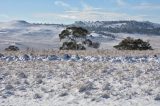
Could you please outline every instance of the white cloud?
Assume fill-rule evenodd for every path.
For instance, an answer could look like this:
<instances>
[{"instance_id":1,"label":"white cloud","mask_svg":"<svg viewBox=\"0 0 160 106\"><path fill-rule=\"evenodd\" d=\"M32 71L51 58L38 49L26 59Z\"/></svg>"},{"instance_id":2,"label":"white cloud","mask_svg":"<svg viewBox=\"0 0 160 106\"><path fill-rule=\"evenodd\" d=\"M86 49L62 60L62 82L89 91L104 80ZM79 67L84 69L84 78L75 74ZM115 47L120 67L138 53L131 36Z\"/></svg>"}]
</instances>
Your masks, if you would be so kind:
<instances>
[{"instance_id":1,"label":"white cloud","mask_svg":"<svg viewBox=\"0 0 160 106\"><path fill-rule=\"evenodd\" d=\"M77 10L78 8L70 5L70 4L67 3L63 1L56 1L53 3L57 6L64 7L66 9L73 10Z\"/></svg>"},{"instance_id":2,"label":"white cloud","mask_svg":"<svg viewBox=\"0 0 160 106\"><path fill-rule=\"evenodd\" d=\"M58 1L54 3L57 5L60 5L66 7L70 7L70 9L61 13L39 13L34 15L34 17L39 18L43 18L47 20L47 19L58 20L60 22L65 22L63 23L78 21L104 21L121 20L133 20L144 21L142 20L147 19L148 16L144 15L131 15L127 13L114 12L105 10L101 8L96 8L91 6L87 4L82 0L81 4L83 8L79 9L73 9L75 8L71 6L66 3ZM131 5L127 3L123 0L116 0L119 6L123 6L125 5L129 6ZM146 4L143 4L143 6L145 5L146 7ZM132 8L135 6L131 7Z\"/></svg>"},{"instance_id":3,"label":"white cloud","mask_svg":"<svg viewBox=\"0 0 160 106\"><path fill-rule=\"evenodd\" d=\"M120 6L125 6L127 3L123 0L116 0L116 3Z\"/></svg>"},{"instance_id":4,"label":"white cloud","mask_svg":"<svg viewBox=\"0 0 160 106\"><path fill-rule=\"evenodd\" d=\"M108 2L109 1L115 4L117 4L115 5L122 7L120 6L124 6L128 5L128 4L127 0L105 0Z\"/></svg>"},{"instance_id":5,"label":"white cloud","mask_svg":"<svg viewBox=\"0 0 160 106\"><path fill-rule=\"evenodd\" d=\"M102 8L99 8L93 7L87 4L83 1L81 1L81 4L83 8L83 10L102 10Z\"/></svg>"},{"instance_id":6,"label":"white cloud","mask_svg":"<svg viewBox=\"0 0 160 106\"><path fill-rule=\"evenodd\" d=\"M5 14L0 14L0 19L1 21L6 21L12 18ZM13 17L12 17L13 18Z\"/></svg>"},{"instance_id":7,"label":"white cloud","mask_svg":"<svg viewBox=\"0 0 160 106\"><path fill-rule=\"evenodd\" d=\"M4 14L0 14L0 17L3 18L9 18L9 16Z\"/></svg>"},{"instance_id":8,"label":"white cloud","mask_svg":"<svg viewBox=\"0 0 160 106\"><path fill-rule=\"evenodd\" d=\"M57 18L60 22L60 20L63 21L67 22L67 21L71 22L72 20L72 22L77 21L105 21L120 20L137 20L142 21L144 17L145 16L141 15L134 16L123 13L112 12L108 11L102 11L96 10L92 9L94 10L88 9L89 10L83 9L85 10L79 10L65 11L65 12L61 14L60 12L59 14L53 13L45 13L35 14L34 16L36 17L51 18L54 20L57 20Z\"/></svg>"},{"instance_id":9,"label":"white cloud","mask_svg":"<svg viewBox=\"0 0 160 106\"><path fill-rule=\"evenodd\" d=\"M133 7L135 9L143 9L141 10L147 9L151 10L160 9L160 4L156 4L144 2L138 5Z\"/></svg>"},{"instance_id":10,"label":"white cloud","mask_svg":"<svg viewBox=\"0 0 160 106\"><path fill-rule=\"evenodd\" d=\"M62 1L55 1L54 4L58 6L61 6L69 8L72 7L70 5Z\"/></svg>"}]
</instances>

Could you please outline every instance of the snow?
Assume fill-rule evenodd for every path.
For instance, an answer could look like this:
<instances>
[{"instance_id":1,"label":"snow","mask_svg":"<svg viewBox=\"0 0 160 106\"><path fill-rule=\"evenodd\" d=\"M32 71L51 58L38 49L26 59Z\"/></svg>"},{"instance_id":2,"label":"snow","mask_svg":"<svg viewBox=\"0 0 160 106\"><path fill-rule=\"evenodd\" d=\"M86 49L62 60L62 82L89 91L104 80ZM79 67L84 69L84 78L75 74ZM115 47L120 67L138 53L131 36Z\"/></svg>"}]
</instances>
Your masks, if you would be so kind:
<instances>
[{"instance_id":1,"label":"snow","mask_svg":"<svg viewBox=\"0 0 160 106\"><path fill-rule=\"evenodd\" d=\"M91 33L90 35L93 37L100 37L100 35L96 33Z\"/></svg>"},{"instance_id":2,"label":"snow","mask_svg":"<svg viewBox=\"0 0 160 106\"><path fill-rule=\"evenodd\" d=\"M158 62L154 61L140 61L128 63L119 61L114 62L107 58L109 61L98 61L91 56L86 57L86 61L68 61L74 56L69 56L65 55L65 59L67 57L68 60L62 60L63 56L43 56L50 59L46 61L34 61L36 60L28 61L29 60L11 61L9 62L1 60L0 65L0 104L3 106L67 106L114 106L159 106L160 104L159 98L160 88L160 67ZM115 58L122 61L122 57ZM145 57L140 57L137 59L141 59ZM25 57L29 56L22 56Z\"/></svg>"},{"instance_id":3,"label":"snow","mask_svg":"<svg viewBox=\"0 0 160 106\"><path fill-rule=\"evenodd\" d=\"M34 61L32 60L37 61L74 61L79 62L83 61L84 62L104 62L121 63L142 63L153 62L160 63L160 56L146 56L148 55L140 56L85 56L73 55L65 54L62 56L50 55L44 56L46 55L40 56L35 56L28 54L21 55L17 56L15 55L11 56L10 54L10 56L6 56L2 54L1 53L0 60L3 61L11 62L14 61Z\"/></svg>"},{"instance_id":4,"label":"snow","mask_svg":"<svg viewBox=\"0 0 160 106\"><path fill-rule=\"evenodd\" d=\"M127 22L118 22L120 23L116 22L112 22L112 23L108 21L109 22L105 21L101 21L91 22L93 21L85 22L87 21L81 22L82 21L78 22L75 22L75 25L82 26L83 26L87 27L85 26L90 27L98 27L96 28L103 26L105 28L110 28L108 27L116 28L117 26L117 28L122 26L127 24L125 23Z\"/></svg>"},{"instance_id":5,"label":"snow","mask_svg":"<svg viewBox=\"0 0 160 106\"><path fill-rule=\"evenodd\" d=\"M114 24L103 26L106 28L110 28L108 27L115 28L119 28L124 25L126 25L126 23L119 23L118 24Z\"/></svg>"}]
</instances>

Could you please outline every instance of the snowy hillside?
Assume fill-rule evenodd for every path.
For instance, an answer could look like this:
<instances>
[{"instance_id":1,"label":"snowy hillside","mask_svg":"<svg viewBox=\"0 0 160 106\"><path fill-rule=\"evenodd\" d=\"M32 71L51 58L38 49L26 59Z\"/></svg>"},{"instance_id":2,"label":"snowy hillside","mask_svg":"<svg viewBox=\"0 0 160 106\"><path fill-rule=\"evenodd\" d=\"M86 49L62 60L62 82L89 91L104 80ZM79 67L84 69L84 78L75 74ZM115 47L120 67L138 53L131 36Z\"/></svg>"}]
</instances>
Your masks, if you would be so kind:
<instances>
[{"instance_id":1,"label":"snowy hillside","mask_svg":"<svg viewBox=\"0 0 160 106\"><path fill-rule=\"evenodd\" d=\"M90 22L86 22L78 21L73 24L73 25L78 26L79 26L89 29L91 31L97 31L95 32L102 31L107 31L113 33L121 33L138 34L147 34L156 35L160 35L160 24L159 24L148 22L144 21L146 22L130 21L102 21Z\"/></svg>"},{"instance_id":2,"label":"snowy hillside","mask_svg":"<svg viewBox=\"0 0 160 106\"><path fill-rule=\"evenodd\" d=\"M9 45L15 45L19 47L24 49L30 47L28 48L41 49L45 49L58 48L59 40L58 35L64 28L64 26L60 25L53 24L49 25L41 24L31 24L27 22L23 21L12 21L10 22L0 23L0 34L1 40L0 38L1 49L8 46Z\"/></svg>"}]
</instances>

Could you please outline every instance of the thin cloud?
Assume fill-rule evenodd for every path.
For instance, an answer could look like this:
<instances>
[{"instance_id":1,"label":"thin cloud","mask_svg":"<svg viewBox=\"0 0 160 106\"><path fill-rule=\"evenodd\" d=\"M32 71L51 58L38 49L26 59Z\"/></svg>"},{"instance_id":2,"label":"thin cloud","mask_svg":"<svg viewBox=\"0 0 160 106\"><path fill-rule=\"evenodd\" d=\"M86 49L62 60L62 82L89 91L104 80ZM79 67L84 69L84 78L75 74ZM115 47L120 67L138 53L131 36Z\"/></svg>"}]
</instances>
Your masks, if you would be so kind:
<instances>
[{"instance_id":1,"label":"thin cloud","mask_svg":"<svg viewBox=\"0 0 160 106\"><path fill-rule=\"evenodd\" d=\"M69 8L72 7L68 4L62 1L55 1L54 3L55 5L65 7Z\"/></svg>"},{"instance_id":2,"label":"thin cloud","mask_svg":"<svg viewBox=\"0 0 160 106\"><path fill-rule=\"evenodd\" d=\"M4 14L0 14L0 17L3 18L9 18L9 16Z\"/></svg>"},{"instance_id":3,"label":"thin cloud","mask_svg":"<svg viewBox=\"0 0 160 106\"><path fill-rule=\"evenodd\" d=\"M126 0L116 0L116 3L120 6L124 6L128 4L124 1Z\"/></svg>"},{"instance_id":4,"label":"thin cloud","mask_svg":"<svg viewBox=\"0 0 160 106\"><path fill-rule=\"evenodd\" d=\"M85 10L79 11L80 10L76 11L64 11L66 12L62 14L50 13L41 13L33 15L36 17L50 18L54 18L52 19L57 18L62 20L77 21L106 21L111 20L109 21L114 20L138 20L142 21L143 19L143 15L134 16L123 13L119 13L106 11L90 10Z\"/></svg>"},{"instance_id":5,"label":"thin cloud","mask_svg":"<svg viewBox=\"0 0 160 106\"><path fill-rule=\"evenodd\" d=\"M143 9L141 10L147 9L151 10L160 9L160 4L146 3L148 2L144 3L146 2L142 3L136 6L134 6L134 9Z\"/></svg>"},{"instance_id":6,"label":"thin cloud","mask_svg":"<svg viewBox=\"0 0 160 106\"><path fill-rule=\"evenodd\" d=\"M59 1L55 2L55 4L60 6L67 7L73 7L68 10L67 10L62 13L42 13L34 14L34 17L39 18L43 18L47 20L48 19L57 20L65 22L83 21L104 21L121 20L131 20L146 21L147 18L148 20L148 16L146 15L140 14L139 16L138 14L136 15L128 14L130 13L116 12L111 11L101 8L97 8L87 4L84 0L82 0L81 4L82 8L80 8L74 9L74 6L70 6L69 4L62 2ZM130 7L130 9L136 8L135 6L128 3L124 0L116 0L116 1L119 6L124 6L124 5L128 7L129 5ZM141 6L144 6L146 8L152 7L152 5L148 4L141 4ZM157 6L156 8L158 8Z\"/></svg>"}]
</instances>

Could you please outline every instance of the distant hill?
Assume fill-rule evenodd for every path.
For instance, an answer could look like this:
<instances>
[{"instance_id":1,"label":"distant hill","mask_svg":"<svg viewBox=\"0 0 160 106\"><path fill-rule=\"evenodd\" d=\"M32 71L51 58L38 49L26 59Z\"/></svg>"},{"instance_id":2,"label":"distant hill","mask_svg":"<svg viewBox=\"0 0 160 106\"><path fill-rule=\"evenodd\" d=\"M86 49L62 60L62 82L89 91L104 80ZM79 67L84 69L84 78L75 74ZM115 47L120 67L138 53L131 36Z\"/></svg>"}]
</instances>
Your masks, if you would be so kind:
<instances>
[{"instance_id":1,"label":"distant hill","mask_svg":"<svg viewBox=\"0 0 160 106\"><path fill-rule=\"evenodd\" d=\"M78 26L83 27L91 31L100 32L105 32L103 31L107 32L105 31L112 33L121 33L138 34L160 35L160 24L158 24L146 21L142 22L134 21L104 21L88 22L78 21L71 25L76 26Z\"/></svg>"}]
</instances>

